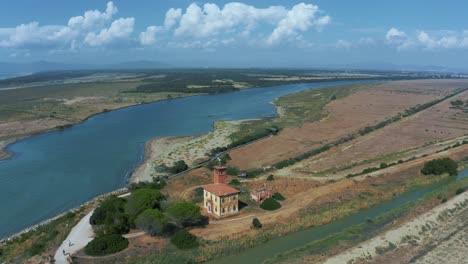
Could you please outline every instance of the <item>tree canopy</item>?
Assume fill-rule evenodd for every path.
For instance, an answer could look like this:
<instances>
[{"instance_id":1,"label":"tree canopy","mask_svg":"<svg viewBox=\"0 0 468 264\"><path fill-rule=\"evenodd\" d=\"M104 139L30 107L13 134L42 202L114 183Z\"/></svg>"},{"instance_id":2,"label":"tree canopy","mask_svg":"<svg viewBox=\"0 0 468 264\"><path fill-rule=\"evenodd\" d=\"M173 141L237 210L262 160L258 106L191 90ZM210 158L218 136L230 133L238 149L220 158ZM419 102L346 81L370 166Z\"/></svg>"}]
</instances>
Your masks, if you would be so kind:
<instances>
[{"instance_id":1,"label":"tree canopy","mask_svg":"<svg viewBox=\"0 0 468 264\"><path fill-rule=\"evenodd\" d=\"M160 210L156 209L147 209L137 216L135 222L135 226L140 229L145 230L148 234L153 235L159 235L165 232L167 228L169 220L167 216L163 214Z\"/></svg>"},{"instance_id":2,"label":"tree canopy","mask_svg":"<svg viewBox=\"0 0 468 264\"><path fill-rule=\"evenodd\" d=\"M93 214L90 219L90 225L97 225L101 226L98 229L100 233L107 234L121 234L129 232L129 223L127 215L125 213L125 207L126 201L123 199L115 196L111 196L105 200L94 210Z\"/></svg>"},{"instance_id":3,"label":"tree canopy","mask_svg":"<svg viewBox=\"0 0 468 264\"><path fill-rule=\"evenodd\" d=\"M177 226L182 227L197 225L202 221L202 217L200 211L200 207L194 204L187 202L181 202L167 208L166 213Z\"/></svg>"},{"instance_id":4,"label":"tree canopy","mask_svg":"<svg viewBox=\"0 0 468 264\"><path fill-rule=\"evenodd\" d=\"M458 167L457 163L453 160L449 158L443 158L439 159L435 159L425 163L423 168L421 171L422 174L427 175L440 175L446 173L447 173L452 176L454 176L458 174L457 167Z\"/></svg>"},{"instance_id":5,"label":"tree canopy","mask_svg":"<svg viewBox=\"0 0 468 264\"><path fill-rule=\"evenodd\" d=\"M147 209L160 208L160 202L165 198L163 194L158 190L154 189L138 189L133 192L129 197L127 203L125 207L126 211L131 219L133 220L142 212Z\"/></svg>"}]
</instances>

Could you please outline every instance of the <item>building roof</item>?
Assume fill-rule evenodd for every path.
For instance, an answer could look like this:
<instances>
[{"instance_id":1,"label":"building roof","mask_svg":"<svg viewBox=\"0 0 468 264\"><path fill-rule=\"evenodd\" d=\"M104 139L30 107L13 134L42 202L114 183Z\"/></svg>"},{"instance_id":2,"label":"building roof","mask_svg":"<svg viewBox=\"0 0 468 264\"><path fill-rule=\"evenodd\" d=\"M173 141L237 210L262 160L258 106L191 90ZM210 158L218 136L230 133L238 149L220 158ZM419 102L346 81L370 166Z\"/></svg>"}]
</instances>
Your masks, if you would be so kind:
<instances>
[{"instance_id":1,"label":"building roof","mask_svg":"<svg viewBox=\"0 0 468 264\"><path fill-rule=\"evenodd\" d=\"M211 184L202 186L203 188L209 192L214 194L217 196L222 196L239 193L240 191L226 184L220 183L216 184Z\"/></svg>"}]
</instances>

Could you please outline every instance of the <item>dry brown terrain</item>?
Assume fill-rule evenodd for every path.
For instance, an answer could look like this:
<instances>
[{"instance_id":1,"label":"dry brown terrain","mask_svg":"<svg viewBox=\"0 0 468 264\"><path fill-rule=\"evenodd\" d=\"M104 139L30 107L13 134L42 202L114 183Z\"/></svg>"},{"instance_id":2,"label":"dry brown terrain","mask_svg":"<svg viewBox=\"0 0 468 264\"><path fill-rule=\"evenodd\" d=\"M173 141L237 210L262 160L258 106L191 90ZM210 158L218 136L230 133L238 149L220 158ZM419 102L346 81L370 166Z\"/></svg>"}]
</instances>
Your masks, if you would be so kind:
<instances>
[{"instance_id":1,"label":"dry brown terrain","mask_svg":"<svg viewBox=\"0 0 468 264\"><path fill-rule=\"evenodd\" d=\"M416 156L433 153L446 147L468 139L468 114L460 109L454 109L450 107L450 100L468 100L468 91L467 91L407 118L347 143L304 161L299 164L284 169L278 172L279 175L290 175L298 177L309 177L326 180L342 178L351 173L357 173L368 167L377 166L382 162L390 163Z\"/></svg>"},{"instance_id":2,"label":"dry brown terrain","mask_svg":"<svg viewBox=\"0 0 468 264\"><path fill-rule=\"evenodd\" d=\"M243 169L263 167L268 166L277 162L297 155L318 147L324 143L333 141L350 134L355 133L359 130L369 125L373 125L388 118L396 115L406 109L441 98L453 92L457 89L468 87L468 80L418 80L416 81L401 81L379 84L341 99L333 101L324 108L329 116L317 122L307 123L300 127L284 129L279 135L236 150L229 153L233 160L230 163ZM432 135L436 139L455 136L462 127L458 127L455 132L451 129L440 132L443 125L439 126L436 134L433 129L431 133L427 132L428 137ZM403 133L411 133L409 126ZM459 121L458 126L465 125ZM366 154L366 158L373 156ZM403 142L403 146L409 142ZM410 142L410 146L415 145Z\"/></svg>"},{"instance_id":3,"label":"dry brown terrain","mask_svg":"<svg viewBox=\"0 0 468 264\"><path fill-rule=\"evenodd\" d=\"M314 181L305 184L306 180L290 178L286 180L282 179L283 183L288 182L282 185L281 193L285 194L286 199L282 204L282 208L275 211L258 211L237 217L219 221L213 221L205 228L198 228L191 231L196 235L205 239L212 240L218 240L224 237L228 237L232 238L240 235L244 232L249 231L251 222L253 217L257 217L264 225L274 224L286 222L301 210L305 208L311 208L318 207L322 204L333 201L341 200L358 193L368 191L371 184L382 183L399 180L410 177L416 177L424 163L429 160L442 157L450 157L454 159L459 159L468 156L468 144L460 147L418 159L402 164L398 165L367 175L359 176L352 179L343 179L336 182L321 185ZM263 182L259 181L256 183L248 183L249 186L260 186ZM374 199L379 200L379 195L386 195L381 193L376 195Z\"/></svg>"}]
</instances>

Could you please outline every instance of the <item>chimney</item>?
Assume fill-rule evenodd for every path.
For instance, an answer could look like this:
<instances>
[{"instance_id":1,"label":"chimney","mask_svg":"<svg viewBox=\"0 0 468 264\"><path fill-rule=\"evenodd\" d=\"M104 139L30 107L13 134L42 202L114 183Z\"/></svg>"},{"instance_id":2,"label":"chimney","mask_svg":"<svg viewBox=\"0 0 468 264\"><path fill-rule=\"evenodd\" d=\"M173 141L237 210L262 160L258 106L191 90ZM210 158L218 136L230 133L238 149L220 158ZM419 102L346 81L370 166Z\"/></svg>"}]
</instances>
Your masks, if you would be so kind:
<instances>
[{"instance_id":1,"label":"chimney","mask_svg":"<svg viewBox=\"0 0 468 264\"><path fill-rule=\"evenodd\" d=\"M215 184L220 183L221 183L225 184L226 182L227 175L226 168L227 170L226 166L214 166L213 169L214 177L213 179Z\"/></svg>"}]
</instances>

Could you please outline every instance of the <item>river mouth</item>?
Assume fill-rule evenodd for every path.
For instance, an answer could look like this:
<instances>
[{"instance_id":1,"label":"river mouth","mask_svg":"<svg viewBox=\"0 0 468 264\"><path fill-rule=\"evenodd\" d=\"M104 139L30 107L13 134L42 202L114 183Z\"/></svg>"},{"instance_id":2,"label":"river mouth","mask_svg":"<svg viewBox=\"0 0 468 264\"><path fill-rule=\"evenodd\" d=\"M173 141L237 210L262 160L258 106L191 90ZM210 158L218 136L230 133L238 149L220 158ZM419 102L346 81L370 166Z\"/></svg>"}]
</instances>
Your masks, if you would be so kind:
<instances>
[{"instance_id":1,"label":"river mouth","mask_svg":"<svg viewBox=\"0 0 468 264\"><path fill-rule=\"evenodd\" d=\"M143 159L145 142L155 137L168 136L188 136L211 132L214 121L248 119L276 115L276 109L272 103L277 97L305 90L340 85L375 82L379 80L370 81L344 81L294 84L245 90L222 94L187 97L124 108L114 111L93 116L84 122L63 130L43 133L27 138L8 146L7 150L15 155L11 158L0 162L0 199L8 202L0 204L0 211L5 212L0 215L0 238L6 237L35 224L80 205L100 195L126 186L130 174Z\"/></svg>"},{"instance_id":2,"label":"river mouth","mask_svg":"<svg viewBox=\"0 0 468 264\"><path fill-rule=\"evenodd\" d=\"M468 168L459 173L456 179L452 177L427 186L422 186L406 192L391 200L385 201L366 209L361 210L353 214L327 224L315 227L307 228L303 230L272 239L267 242L246 250L239 254L219 258L206 263L214 264L255 263L262 263L269 261L282 254L293 250L297 250L311 243L325 238L329 236L342 231L352 226L364 223L368 220L379 216L394 209L421 198L426 195L438 189L445 184L451 181L459 180L468 177Z\"/></svg>"}]
</instances>

